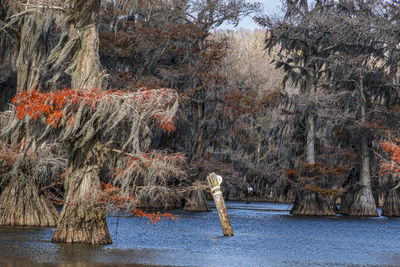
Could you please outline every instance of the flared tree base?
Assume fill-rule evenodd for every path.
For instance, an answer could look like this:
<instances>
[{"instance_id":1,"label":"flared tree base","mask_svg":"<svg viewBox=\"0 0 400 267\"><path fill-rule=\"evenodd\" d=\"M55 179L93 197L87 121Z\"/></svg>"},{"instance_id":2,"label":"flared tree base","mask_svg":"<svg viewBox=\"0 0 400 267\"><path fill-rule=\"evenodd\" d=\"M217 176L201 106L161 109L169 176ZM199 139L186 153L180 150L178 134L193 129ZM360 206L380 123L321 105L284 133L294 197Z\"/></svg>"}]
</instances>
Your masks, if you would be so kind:
<instances>
[{"instance_id":1,"label":"flared tree base","mask_svg":"<svg viewBox=\"0 0 400 267\"><path fill-rule=\"evenodd\" d=\"M302 191L297 194L292 208L290 213L294 215L309 216L336 216L335 210L331 206L327 200L323 197L314 192Z\"/></svg>"},{"instance_id":2,"label":"flared tree base","mask_svg":"<svg viewBox=\"0 0 400 267\"><path fill-rule=\"evenodd\" d=\"M389 191L386 195L384 204L382 208L382 216L393 217L400 217L400 197L399 188L397 188Z\"/></svg>"},{"instance_id":3,"label":"flared tree base","mask_svg":"<svg viewBox=\"0 0 400 267\"><path fill-rule=\"evenodd\" d=\"M36 185L26 181L20 181L16 180L10 182L5 188L0 197L0 226L18 226L41 227L55 227L59 215L53 204L46 198L46 196L39 191Z\"/></svg>"},{"instance_id":4,"label":"flared tree base","mask_svg":"<svg viewBox=\"0 0 400 267\"><path fill-rule=\"evenodd\" d=\"M210 206L208 204L203 191L199 190L196 190L191 192L189 197L183 208L184 211L195 212L210 212L211 210Z\"/></svg>"},{"instance_id":5,"label":"flared tree base","mask_svg":"<svg viewBox=\"0 0 400 267\"><path fill-rule=\"evenodd\" d=\"M355 192L354 199L354 200L350 208L349 213L348 215L353 216L360 216L375 217L379 216L376 206L376 205L372 192L371 188L368 186L362 186Z\"/></svg>"},{"instance_id":6,"label":"flared tree base","mask_svg":"<svg viewBox=\"0 0 400 267\"><path fill-rule=\"evenodd\" d=\"M91 206L85 203L82 204L77 203L73 204L65 204L59 221L52 238L52 242L59 243L70 243L91 244L95 245L108 244L112 243L106 220L106 211L104 207L98 206Z\"/></svg>"}]
</instances>

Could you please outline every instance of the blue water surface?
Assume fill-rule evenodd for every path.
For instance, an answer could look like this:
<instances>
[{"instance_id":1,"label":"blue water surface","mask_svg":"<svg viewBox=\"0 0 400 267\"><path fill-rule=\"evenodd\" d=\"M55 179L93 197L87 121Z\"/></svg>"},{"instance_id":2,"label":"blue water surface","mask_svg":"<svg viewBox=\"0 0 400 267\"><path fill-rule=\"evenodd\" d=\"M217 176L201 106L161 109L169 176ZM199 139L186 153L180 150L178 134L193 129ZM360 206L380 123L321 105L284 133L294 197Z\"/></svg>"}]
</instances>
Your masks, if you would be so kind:
<instances>
[{"instance_id":1,"label":"blue water surface","mask_svg":"<svg viewBox=\"0 0 400 267\"><path fill-rule=\"evenodd\" d=\"M400 266L400 218L377 217L373 218L359 218L342 216L328 217L303 217L289 215L291 204L227 202L228 211L234 233L234 237L223 237L220 222L216 211L201 213L174 211L177 221L166 221L156 226L148 225L145 220L132 217L111 217L107 219L113 241L112 245L98 246L56 244L50 242L54 228L20 228L0 227L0 259L10 256L28 258L30 262L38 264L54 264L66 262L117 264L140 264L186 266Z\"/></svg>"}]
</instances>

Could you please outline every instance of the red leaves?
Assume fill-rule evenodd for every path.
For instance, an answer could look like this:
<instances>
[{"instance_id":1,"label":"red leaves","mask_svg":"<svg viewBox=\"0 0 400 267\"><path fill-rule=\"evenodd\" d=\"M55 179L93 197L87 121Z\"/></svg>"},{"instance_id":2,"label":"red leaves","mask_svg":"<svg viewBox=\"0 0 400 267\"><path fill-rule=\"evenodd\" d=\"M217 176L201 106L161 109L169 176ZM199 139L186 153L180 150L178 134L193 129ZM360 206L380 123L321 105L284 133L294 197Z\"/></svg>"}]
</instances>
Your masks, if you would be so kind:
<instances>
[{"instance_id":1,"label":"red leaves","mask_svg":"<svg viewBox=\"0 0 400 267\"><path fill-rule=\"evenodd\" d=\"M67 104L76 104L85 99L91 105L95 99L95 90L88 93L81 92L71 89L63 88L65 89L53 92L40 92L37 90L33 90L29 92L24 91L17 94L12 101L16 106L17 118L21 120L25 117L29 117L35 120L42 116L46 118L46 123L51 124L54 128L66 115L69 120L70 114L64 115L63 110Z\"/></svg>"},{"instance_id":2,"label":"red leaves","mask_svg":"<svg viewBox=\"0 0 400 267\"><path fill-rule=\"evenodd\" d=\"M229 114L234 118L244 114L249 114L256 115L266 108L266 106L272 105L276 105L278 102L279 93L276 89L275 91L268 92L261 95L256 91L251 91L244 93L240 91L232 91L228 93L223 95L223 99L227 102L228 105L227 110L227 114Z\"/></svg>"},{"instance_id":3,"label":"red leaves","mask_svg":"<svg viewBox=\"0 0 400 267\"><path fill-rule=\"evenodd\" d=\"M142 218L141 217L149 220L148 224L151 223L152 223L156 226L159 221L163 220L167 220L171 219L172 220L176 220L176 219L173 215L173 214L167 212L162 214L159 212L148 213L140 209L137 209L137 208L132 211L136 217L137 216L138 218Z\"/></svg>"},{"instance_id":4,"label":"red leaves","mask_svg":"<svg viewBox=\"0 0 400 267\"><path fill-rule=\"evenodd\" d=\"M381 172L380 174L383 175L390 173L396 173L396 174L400 172L400 138L395 138L394 141L387 141L387 140L380 143L381 146L383 150L389 154L389 158L388 160L382 159L380 164Z\"/></svg>"},{"instance_id":5,"label":"red leaves","mask_svg":"<svg viewBox=\"0 0 400 267\"><path fill-rule=\"evenodd\" d=\"M288 177L296 177L298 172L297 170L293 169L285 168L286 174Z\"/></svg>"},{"instance_id":6,"label":"red leaves","mask_svg":"<svg viewBox=\"0 0 400 267\"><path fill-rule=\"evenodd\" d=\"M132 203L135 199L133 195L123 197L120 193L121 189L117 186L115 186L111 183L109 183L105 184L103 181L100 186L100 193L97 195L96 202L100 204L107 204L105 205L111 204L115 207L119 209L124 207Z\"/></svg>"},{"instance_id":7,"label":"red leaves","mask_svg":"<svg viewBox=\"0 0 400 267\"><path fill-rule=\"evenodd\" d=\"M326 164L322 162L317 162L313 164L305 162L298 162L297 169L293 169L285 168L285 171L288 178L299 186L306 190L311 192L315 192L320 195L327 196L336 196L341 194L342 190L337 188L330 185L327 186L326 181L332 179L332 178L342 180L344 179L348 169L348 166L341 166ZM329 187L331 188L324 188Z\"/></svg>"},{"instance_id":8,"label":"red leaves","mask_svg":"<svg viewBox=\"0 0 400 267\"><path fill-rule=\"evenodd\" d=\"M106 102L113 104L116 99L123 99L131 96L133 101L135 101L139 110L138 111L149 113L154 123L158 125L159 129L165 130L169 133L174 130L175 118L165 112L173 103L174 99L170 92L165 88L157 90L150 90L143 87L134 93L130 92L124 92L117 90L107 90L93 89L85 91L77 91L72 89L64 88L63 90L59 90L52 92L41 92L37 90L19 92L12 101L16 105L17 118L21 120L26 116L35 120L41 117L45 118L47 123L56 128L63 119L67 121L69 126L72 124L74 114L77 110L78 105L83 101L92 108L95 109L98 104ZM66 110L66 105L74 105L76 108Z\"/></svg>"}]
</instances>

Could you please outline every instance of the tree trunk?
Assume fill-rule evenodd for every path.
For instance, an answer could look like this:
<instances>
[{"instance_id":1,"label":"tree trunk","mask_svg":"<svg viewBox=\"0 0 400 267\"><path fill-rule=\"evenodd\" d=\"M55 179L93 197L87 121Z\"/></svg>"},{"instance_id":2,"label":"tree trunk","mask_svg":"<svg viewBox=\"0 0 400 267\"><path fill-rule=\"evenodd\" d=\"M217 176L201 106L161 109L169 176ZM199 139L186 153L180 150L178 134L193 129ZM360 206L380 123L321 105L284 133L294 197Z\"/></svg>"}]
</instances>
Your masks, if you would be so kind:
<instances>
[{"instance_id":1,"label":"tree trunk","mask_svg":"<svg viewBox=\"0 0 400 267\"><path fill-rule=\"evenodd\" d=\"M312 113L310 113L307 119L307 132L306 155L307 163L314 164L315 164L315 125L314 114Z\"/></svg>"},{"instance_id":2,"label":"tree trunk","mask_svg":"<svg viewBox=\"0 0 400 267\"><path fill-rule=\"evenodd\" d=\"M66 199L57 227L52 238L53 242L96 244L107 244L112 243L106 220L106 208L97 201L95 197L100 185L99 174L99 158L92 153L94 145L100 142L95 136L90 143L81 148L73 148L78 143L75 139L71 144L71 152L70 167L65 181ZM98 23L101 0L72 0L71 5L71 10L66 16L66 24L59 43L51 53L47 62L51 72L55 73L51 83L58 83L64 72L69 74L73 88L77 90L86 90L96 88L101 88L103 74L100 70L98 47ZM72 59L69 65L65 62Z\"/></svg>"},{"instance_id":3,"label":"tree trunk","mask_svg":"<svg viewBox=\"0 0 400 267\"><path fill-rule=\"evenodd\" d=\"M196 191L191 191L190 195L185 204L183 208L184 211L197 212L207 212L211 211L211 209L208 204L203 191L201 190L194 190Z\"/></svg>"},{"instance_id":4,"label":"tree trunk","mask_svg":"<svg viewBox=\"0 0 400 267\"><path fill-rule=\"evenodd\" d=\"M44 65L48 52L51 48L47 47L51 42L48 40L50 35L53 18L52 11L46 10L42 13L38 11L24 17L22 21L21 31L19 41L19 48L15 62L17 70L17 88L20 88L25 91L29 91L33 89L39 89L40 83L40 74Z\"/></svg>"},{"instance_id":5,"label":"tree trunk","mask_svg":"<svg viewBox=\"0 0 400 267\"><path fill-rule=\"evenodd\" d=\"M376 204L372 192L371 184L370 167L370 162L368 145L367 134L365 131L362 131L361 142L361 168L360 183L355 193L354 200L353 204L351 206L349 215L354 216L379 216L377 211ZM364 125L367 120L367 112L366 99L363 90L363 79L361 76L360 81L360 94L361 102L360 100L361 110L361 121Z\"/></svg>"},{"instance_id":6,"label":"tree trunk","mask_svg":"<svg viewBox=\"0 0 400 267\"><path fill-rule=\"evenodd\" d=\"M314 192L304 191L297 192L296 198L290 213L294 215L311 216L335 216L336 214L334 210L329 203L329 201L322 196Z\"/></svg>"},{"instance_id":7,"label":"tree trunk","mask_svg":"<svg viewBox=\"0 0 400 267\"><path fill-rule=\"evenodd\" d=\"M339 207L338 213L344 215L350 215L350 212L352 204L354 200L354 190L349 190L349 191L342 195L341 200L340 209Z\"/></svg>"},{"instance_id":8,"label":"tree trunk","mask_svg":"<svg viewBox=\"0 0 400 267\"><path fill-rule=\"evenodd\" d=\"M100 204L96 198L96 193L99 188L99 170L97 166L92 165L83 167L69 173L66 179L66 183L65 188L67 195L56 229L53 235L52 242L72 243L95 244L108 244L112 243L106 220L106 210L105 206Z\"/></svg>"},{"instance_id":9,"label":"tree trunk","mask_svg":"<svg viewBox=\"0 0 400 267\"><path fill-rule=\"evenodd\" d=\"M363 133L361 142L362 144L362 161L360 182L355 193L354 198L353 204L351 206L349 214L351 216L379 216L378 211L377 213L376 203L373 196L371 186L371 181L369 169L369 153L368 148L367 137Z\"/></svg>"},{"instance_id":10,"label":"tree trunk","mask_svg":"<svg viewBox=\"0 0 400 267\"><path fill-rule=\"evenodd\" d=\"M197 164L201 161L203 160L206 149L206 143L205 136L206 126L204 122L204 104L202 103L196 103L194 107L194 113L193 130L194 138L193 136L192 155L191 162L195 164Z\"/></svg>"},{"instance_id":11,"label":"tree trunk","mask_svg":"<svg viewBox=\"0 0 400 267\"><path fill-rule=\"evenodd\" d=\"M99 43L99 36L98 32L99 22L100 0L73 0L71 3L71 11L67 14L64 29L57 46L52 51L47 60L46 64L49 69L48 74L51 77L47 86L56 87L67 83L65 81L70 81L71 87L76 90L84 90L96 88L101 89L103 79L105 75L101 68L98 49ZM64 77L66 73L68 77Z\"/></svg>"},{"instance_id":12,"label":"tree trunk","mask_svg":"<svg viewBox=\"0 0 400 267\"><path fill-rule=\"evenodd\" d=\"M56 226L57 219L59 214L52 203L40 192L35 184L29 181L21 181L17 178L13 178L8 184L0 196L0 226L23 226L46 227L52 227Z\"/></svg>"},{"instance_id":13,"label":"tree trunk","mask_svg":"<svg viewBox=\"0 0 400 267\"><path fill-rule=\"evenodd\" d=\"M329 203L324 197L317 194L317 193L302 189L296 193L294 203L290 213L294 215L322 216L331 216L335 215L335 211ZM306 159L307 163L311 164L315 164L315 124L314 115L311 111L307 118L306 149ZM312 93L316 96L316 91Z\"/></svg>"},{"instance_id":14,"label":"tree trunk","mask_svg":"<svg viewBox=\"0 0 400 267\"><path fill-rule=\"evenodd\" d=\"M52 11L39 12L39 10L24 16L19 23L19 33L15 50L11 57L17 75L16 87L26 91L39 88L40 74L49 50L49 38L54 18ZM55 226L59 214L53 205L38 189L38 185L35 185L33 181L26 181L14 176L0 197L0 204L2 207L2 211L0 215L0 225L42 226ZM8 124L4 128L9 127L9 124L14 124L14 120L8 120ZM25 133L27 141L30 137L29 134L29 129ZM16 90L7 90L13 94ZM14 133L19 131L15 130Z\"/></svg>"},{"instance_id":15,"label":"tree trunk","mask_svg":"<svg viewBox=\"0 0 400 267\"><path fill-rule=\"evenodd\" d=\"M384 204L382 208L382 216L393 217L400 217L400 190L398 186L396 186L396 187L390 190L386 195Z\"/></svg>"}]
</instances>

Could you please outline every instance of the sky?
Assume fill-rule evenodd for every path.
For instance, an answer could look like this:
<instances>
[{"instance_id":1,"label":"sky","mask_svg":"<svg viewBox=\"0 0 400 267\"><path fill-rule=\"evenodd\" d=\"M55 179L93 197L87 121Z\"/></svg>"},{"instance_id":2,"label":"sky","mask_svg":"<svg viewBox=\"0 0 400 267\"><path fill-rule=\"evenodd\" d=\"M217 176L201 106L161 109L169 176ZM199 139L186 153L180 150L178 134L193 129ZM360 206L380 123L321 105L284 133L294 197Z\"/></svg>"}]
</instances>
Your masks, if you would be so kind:
<instances>
[{"instance_id":1,"label":"sky","mask_svg":"<svg viewBox=\"0 0 400 267\"><path fill-rule=\"evenodd\" d=\"M270 15L279 14L281 10L280 11L281 5L281 0L249 0L245 2L259 2L263 4L265 14ZM254 22L253 21L251 16L243 19L242 20L236 28L244 28L252 30L256 28L261 28ZM232 25L223 25L219 28L224 29L234 29Z\"/></svg>"}]
</instances>

